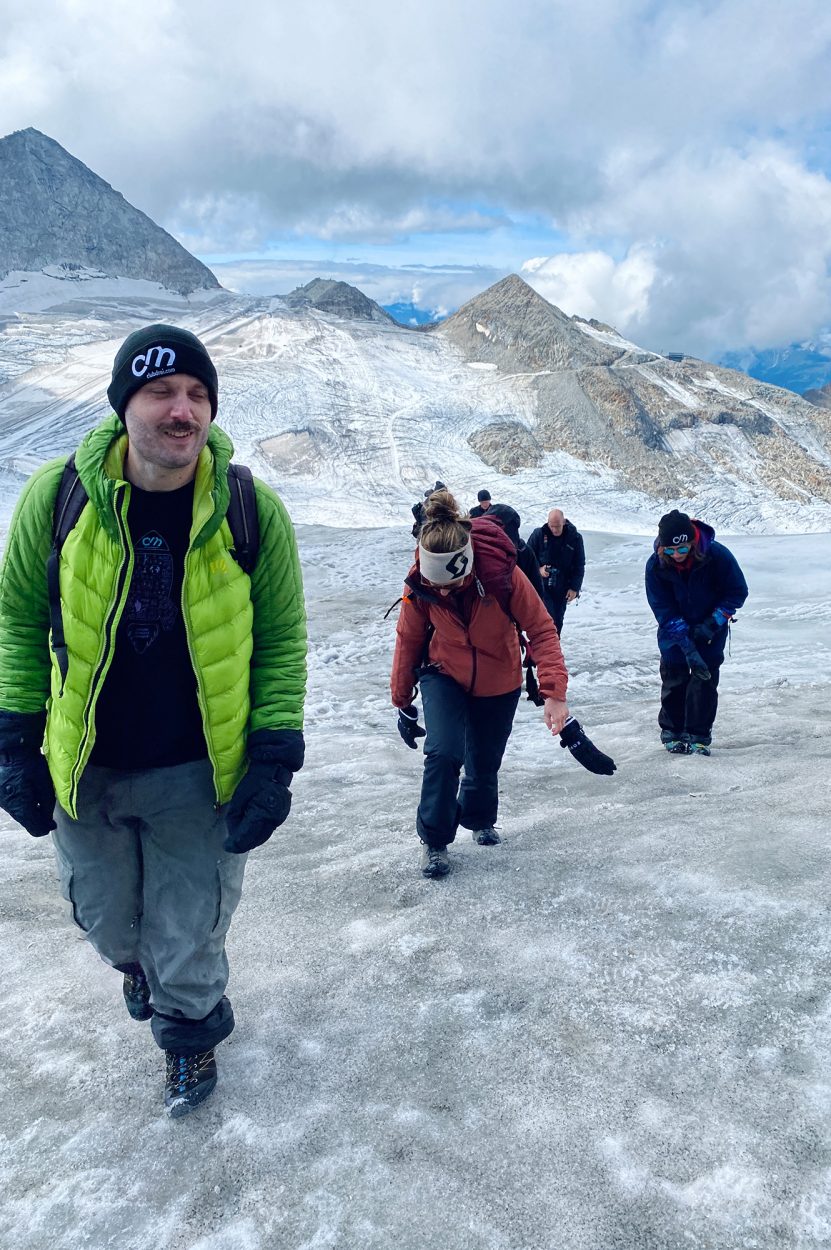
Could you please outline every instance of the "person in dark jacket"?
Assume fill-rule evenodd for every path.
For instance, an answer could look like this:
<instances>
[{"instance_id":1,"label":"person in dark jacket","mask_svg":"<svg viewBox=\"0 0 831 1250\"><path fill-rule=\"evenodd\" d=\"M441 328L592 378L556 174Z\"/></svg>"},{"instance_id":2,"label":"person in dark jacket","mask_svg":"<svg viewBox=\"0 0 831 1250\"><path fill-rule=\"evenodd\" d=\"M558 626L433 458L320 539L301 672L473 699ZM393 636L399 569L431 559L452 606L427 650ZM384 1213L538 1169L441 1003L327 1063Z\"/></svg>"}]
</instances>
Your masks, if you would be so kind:
<instances>
[{"instance_id":1,"label":"person in dark jacket","mask_svg":"<svg viewBox=\"0 0 831 1250\"><path fill-rule=\"evenodd\" d=\"M435 491L446 489L445 483L437 480L434 486L425 490L423 499L418 501L412 506L411 510L414 517L414 522L411 531L413 537L417 538L422 525L424 521L424 500L428 499Z\"/></svg>"},{"instance_id":2,"label":"person in dark jacket","mask_svg":"<svg viewBox=\"0 0 831 1250\"><path fill-rule=\"evenodd\" d=\"M477 496L477 505L471 509L469 514L471 518L478 518L488 514L494 506L492 503L492 497L489 491L483 488L478 491Z\"/></svg>"},{"instance_id":3,"label":"person in dark jacket","mask_svg":"<svg viewBox=\"0 0 831 1250\"><path fill-rule=\"evenodd\" d=\"M567 605L578 599L582 587L585 570L585 556L583 538L574 525L564 515L560 509L552 509L548 515L547 523L533 531L528 540L528 545L537 560L542 581L544 601L559 633L561 634Z\"/></svg>"},{"instance_id":4,"label":"person in dark jacket","mask_svg":"<svg viewBox=\"0 0 831 1250\"><path fill-rule=\"evenodd\" d=\"M653 553L645 565L646 596L658 623L657 637L660 654L661 706L658 719L662 742L670 753L709 755L718 700L719 669L723 660L730 622L748 596L748 586L736 559L726 547L715 541L714 528L675 509L661 518Z\"/></svg>"},{"instance_id":5,"label":"person in dark jacket","mask_svg":"<svg viewBox=\"0 0 831 1250\"><path fill-rule=\"evenodd\" d=\"M483 489L478 492L480 506L472 508L469 515L472 519L486 517L497 522L512 541L517 551L517 565L526 576L541 598L545 596L536 558L520 535L521 517L514 508L506 504L492 503L490 493Z\"/></svg>"}]
</instances>

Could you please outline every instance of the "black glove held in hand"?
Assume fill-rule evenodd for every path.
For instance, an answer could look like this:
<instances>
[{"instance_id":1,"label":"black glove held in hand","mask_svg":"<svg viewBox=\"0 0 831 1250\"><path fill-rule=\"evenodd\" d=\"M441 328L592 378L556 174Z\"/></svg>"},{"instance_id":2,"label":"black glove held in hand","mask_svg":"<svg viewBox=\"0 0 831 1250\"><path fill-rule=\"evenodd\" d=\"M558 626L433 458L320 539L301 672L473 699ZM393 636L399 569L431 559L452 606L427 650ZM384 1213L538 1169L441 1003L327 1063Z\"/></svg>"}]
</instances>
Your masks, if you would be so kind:
<instances>
[{"instance_id":1,"label":"black glove held in hand","mask_svg":"<svg viewBox=\"0 0 831 1250\"><path fill-rule=\"evenodd\" d=\"M709 669L699 652L694 646L685 647L685 656L690 667L692 675L702 682L709 682L711 679L711 674Z\"/></svg>"},{"instance_id":2,"label":"black glove held in hand","mask_svg":"<svg viewBox=\"0 0 831 1250\"><path fill-rule=\"evenodd\" d=\"M725 610L717 609L705 621L694 627L693 636L696 642L712 643L713 639L727 626L730 619Z\"/></svg>"},{"instance_id":3,"label":"black glove held in hand","mask_svg":"<svg viewBox=\"0 0 831 1250\"><path fill-rule=\"evenodd\" d=\"M224 850L233 853L244 853L264 843L289 815L291 804L291 795L287 784L291 779L291 772L271 761L253 762L238 786L226 810L227 835L223 844Z\"/></svg>"},{"instance_id":4,"label":"black glove held in hand","mask_svg":"<svg viewBox=\"0 0 831 1250\"><path fill-rule=\"evenodd\" d=\"M409 748L417 749L417 738L426 736L426 731L418 722L418 713L416 707L412 704L398 710L398 718L397 725L400 736Z\"/></svg>"},{"instance_id":5,"label":"black glove held in hand","mask_svg":"<svg viewBox=\"0 0 831 1250\"><path fill-rule=\"evenodd\" d=\"M560 734L560 747L568 748L573 757L585 768L589 771L600 775L612 775L616 770L616 765L612 759L597 749L586 735L579 722L573 718L569 718Z\"/></svg>"},{"instance_id":6,"label":"black glove held in hand","mask_svg":"<svg viewBox=\"0 0 831 1250\"><path fill-rule=\"evenodd\" d=\"M24 748L16 751L3 751L0 755L0 806L34 837L44 836L57 827L53 815L55 804L55 792L46 760L38 748Z\"/></svg>"}]
</instances>

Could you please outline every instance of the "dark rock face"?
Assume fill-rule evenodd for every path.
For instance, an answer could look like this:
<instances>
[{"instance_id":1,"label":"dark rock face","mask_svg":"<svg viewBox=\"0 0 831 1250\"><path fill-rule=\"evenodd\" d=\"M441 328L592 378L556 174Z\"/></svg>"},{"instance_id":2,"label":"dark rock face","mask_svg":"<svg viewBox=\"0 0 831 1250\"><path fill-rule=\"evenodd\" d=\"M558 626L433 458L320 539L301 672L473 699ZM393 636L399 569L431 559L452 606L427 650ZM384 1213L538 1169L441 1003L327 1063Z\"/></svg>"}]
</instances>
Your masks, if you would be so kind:
<instances>
[{"instance_id":1,"label":"dark rock face","mask_svg":"<svg viewBox=\"0 0 831 1250\"><path fill-rule=\"evenodd\" d=\"M317 278L282 297L285 303L294 308L311 307L348 319L368 320L395 324L394 320L375 302L358 289L344 282Z\"/></svg>"},{"instance_id":2,"label":"dark rock face","mask_svg":"<svg viewBox=\"0 0 831 1250\"><path fill-rule=\"evenodd\" d=\"M828 409L831 409L831 384L827 384L819 388L815 388L807 390L803 393L803 398L815 406Z\"/></svg>"},{"instance_id":3,"label":"dark rock face","mask_svg":"<svg viewBox=\"0 0 831 1250\"><path fill-rule=\"evenodd\" d=\"M602 322L568 316L544 299L515 274L488 289L431 332L454 343L469 364L491 366L497 386L514 380L533 401L532 420L523 430L507 421L488 424L467 439L486 465L507 474L538 463L545 452L564 452L587 463L617 471L628 486L662 497L683 494L697 475L716 466L741 478L750 473L782 494L782 474L786 472L790 490L831 500L831 386L828 390L828 408L812 407L797 396L686 355L677 361L633 347Z\"/></svg>"},{"instance_id":4,"label":"dark rock face","mask_svg":"<svg viewBox=\"0 0 831 1250\"><path fill-rule=\"evenodd\" d=\"M533 372L579 368L590 365L608 365L621 358L623 350L591 337L577 327L571 318L544 299L517 275L510 275L464 305L434 331L455 344L471 362L494 364L508 373L523 369Z\"/></svg>"},{"instance_id":5,"label":"dark rock face","mask_svg":"<svg viewBox=\"0 0 831 1250\"><path fill-rule=\"evenodd\" d=\"M30 272L56 265L67 270L85 268L105 276L150 280L184 296L201 289L222 289L211 271L143 213L133 207L115 190L50 138L31 128L0 139L0 278L15 270Z\"/></svg>"}]
</instances>

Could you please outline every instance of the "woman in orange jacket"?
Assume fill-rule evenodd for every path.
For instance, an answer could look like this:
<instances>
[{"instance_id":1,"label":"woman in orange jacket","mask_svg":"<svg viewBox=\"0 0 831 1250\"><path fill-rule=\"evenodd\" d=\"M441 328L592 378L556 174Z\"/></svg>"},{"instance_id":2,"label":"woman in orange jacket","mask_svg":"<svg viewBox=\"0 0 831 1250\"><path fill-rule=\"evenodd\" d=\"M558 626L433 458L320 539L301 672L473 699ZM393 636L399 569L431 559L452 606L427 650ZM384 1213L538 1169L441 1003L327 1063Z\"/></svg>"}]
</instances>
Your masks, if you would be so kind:
<instances>
[{"instance_id":1,"label":"woman in orange jacket","mask_svg":"<svg viewBox=\"0 0 831 1250\"><path fill-rule=\"evenodd\" d=\"M537 593L516 565L516 549L499 525L486 517L470 520L448 491L438 491L426 500L416 559L407 578L398 625L391 679L392 702L398 710L399 733L412 749L425 732L419 725L413 700L420 685L426 730L424 773L416 827L423 844L421 870L426 877L443 877L449 870L447 847L455 838L458 825L470 829L478 845L493 845L501 841L495 827L498 803L498 773L520 695L522 668L518 628L527 634L537 664L545 725L553 735L578 724L570 719L566 702L567 674L556 629Z\"/></svg>"}]
</instances>

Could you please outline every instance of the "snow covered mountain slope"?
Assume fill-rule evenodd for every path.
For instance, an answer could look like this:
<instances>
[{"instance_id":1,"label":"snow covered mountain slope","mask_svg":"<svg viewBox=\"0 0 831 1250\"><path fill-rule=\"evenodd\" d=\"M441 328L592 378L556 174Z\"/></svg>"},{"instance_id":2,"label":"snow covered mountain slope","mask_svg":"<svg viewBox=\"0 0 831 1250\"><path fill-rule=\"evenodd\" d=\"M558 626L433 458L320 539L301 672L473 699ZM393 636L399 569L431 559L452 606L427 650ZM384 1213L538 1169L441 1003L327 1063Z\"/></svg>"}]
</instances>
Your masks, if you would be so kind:
<instances>
[{"instance_id":1,"label":"snow covered mountain slope","mask_svg":"<svg viewBox=\"0 0 831 1250\"><path fill-rule=\"evenodd\" d=\"M220 420L235 442L238 456L280 491L296 521L355 527L405 522L412 502L439 476L469 505L481 486L518 508L528 526L540 523L552 505L560 505L581 526L609 531L652 532L656 517L670 505L683 507L727 530L824 531L831 529L831 416L790 394L700 361L672 362L643 351L606 328L567 318L515 278L505 280L430 333L365 319L348 319L305 305L292 310L283 300L205 292L185 300L158 289L150 298L138 296L132 284L114 283L88 299L79 285L76 297L44 312L20 313L0 321L0 488L7 508L24 474L49 457L69 451L107 409L105 393L114 354L124 335L139 325L163 319L185 325L204 338L217 362L220 378Z\"/></svg>"},{"instance_id":2,"label":"snow covered mountain slope","mask_svg":"<svg viewBox=\"0 0 831 1250\"><path fill-rule=\"evenodd\" d=\"M59 280L82 272L154 283L182 294L204 289L221 289L213 273L171 236L58 143L31 127L0 139L0 183L3 189L3 210L0 219L0 280L13 273L12 287L19 285L19 276L32 272Z\"/></svg>"}]
</instances>

